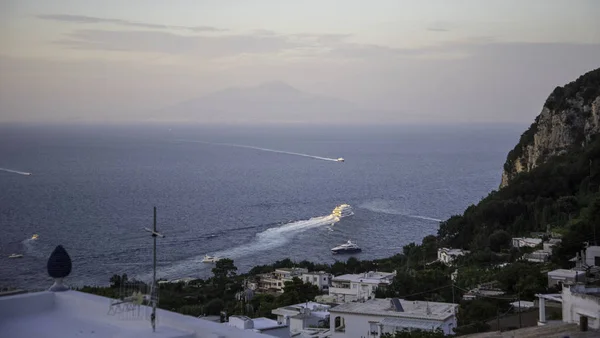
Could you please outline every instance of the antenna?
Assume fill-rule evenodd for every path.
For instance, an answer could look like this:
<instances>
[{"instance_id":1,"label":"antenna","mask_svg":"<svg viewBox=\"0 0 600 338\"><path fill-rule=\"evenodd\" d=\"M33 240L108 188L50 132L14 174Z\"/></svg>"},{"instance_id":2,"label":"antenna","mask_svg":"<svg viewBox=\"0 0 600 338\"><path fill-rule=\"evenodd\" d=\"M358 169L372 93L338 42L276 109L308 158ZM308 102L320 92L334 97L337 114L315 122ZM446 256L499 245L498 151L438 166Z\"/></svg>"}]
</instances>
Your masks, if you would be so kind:
<instances>
[{"instance_id":1,"label":"antenna","mask_svg":"<svg viewBox=\"0 0 600 338\"><path fill-rule=\"evenodd\" d=\"M156 309L157 290L156 277L156 237L164 238L165 236L157 232L156 225L156 207L154 207L153 230L151 230L148 228L144 228L145 231L150 232L153 239L153 278L151 291L152 305L151 323L154 333L155 331Z\"/></svg>"}]
</instances>

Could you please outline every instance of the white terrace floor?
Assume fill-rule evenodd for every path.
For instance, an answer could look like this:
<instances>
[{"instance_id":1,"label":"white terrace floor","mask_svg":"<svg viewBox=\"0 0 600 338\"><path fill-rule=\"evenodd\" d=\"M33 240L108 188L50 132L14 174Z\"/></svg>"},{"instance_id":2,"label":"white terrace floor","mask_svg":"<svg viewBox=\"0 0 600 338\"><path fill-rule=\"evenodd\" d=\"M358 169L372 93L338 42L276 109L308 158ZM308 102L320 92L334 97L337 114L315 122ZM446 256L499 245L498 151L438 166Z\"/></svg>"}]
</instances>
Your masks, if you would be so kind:
<instances>
[{"instance_id":1,"label":"white terrace floor","mask_svg":"<svg viewBox=\"0 0 600 338\"><path fill-rule=\"evenodd\" d=\"M64 292L43 292L29 293L0 297L0 335L4 338L34 338L38 337L57 338L85 337L138 338L148 337L165 338L235 338L239 337L258 338L270 337L264 335L231 327L226 325L158 309L157 314L157 332L153 332L149 320L144 316L151 310L144 306L137 315L109 314L110 299L102 297L75 291Z\"/></svg>"}]
</instances>

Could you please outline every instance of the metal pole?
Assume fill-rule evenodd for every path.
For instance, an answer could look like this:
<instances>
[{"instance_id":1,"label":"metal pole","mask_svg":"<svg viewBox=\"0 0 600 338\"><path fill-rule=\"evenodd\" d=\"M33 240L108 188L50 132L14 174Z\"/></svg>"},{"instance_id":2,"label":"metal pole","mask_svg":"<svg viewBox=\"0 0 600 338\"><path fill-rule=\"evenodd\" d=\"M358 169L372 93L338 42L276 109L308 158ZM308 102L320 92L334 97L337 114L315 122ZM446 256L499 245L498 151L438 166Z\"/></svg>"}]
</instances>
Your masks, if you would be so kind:
<instances>
[{"instance_id":1,"label":"metal pole","mask_svg":"<svg viewBox=\"0 0 600 338\"><path fill-rule=\"evenodd\" d=\"M519 292L518 297L519 314L519 328L522 328L522 322L521 315L522 311L521 310L521 305L520 294Z\"/></svg>"},{"instance_id":2,"label":"metal pole","mask_svg":"<svg viewBox=\"0 0 600 338\"><path fill-rule=\"evenodd\" d=\"M157 288L156 281L156 239L157 235L156 234L157 230L156 225L156 211L157 213L156 207L154 207L153 226L153 235L152 233L153 241L153 276L152 293L151 298L152 296L152 308L151 323L154 333L155 331L156 307L156 286Z\"/></svg>"}]
</instances>

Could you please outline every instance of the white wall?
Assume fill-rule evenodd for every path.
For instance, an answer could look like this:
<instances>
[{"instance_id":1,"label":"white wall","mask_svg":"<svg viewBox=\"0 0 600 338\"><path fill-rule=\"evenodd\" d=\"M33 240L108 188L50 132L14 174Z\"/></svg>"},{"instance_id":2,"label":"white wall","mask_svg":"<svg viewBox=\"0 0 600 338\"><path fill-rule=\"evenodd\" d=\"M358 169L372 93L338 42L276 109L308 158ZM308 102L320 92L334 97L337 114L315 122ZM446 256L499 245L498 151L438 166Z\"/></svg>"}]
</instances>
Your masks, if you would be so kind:
<instances>
[{"instance_id":1,"label":"white wall","mask_svg":"<svg viewBox=\"0 0 600 338\"><path fill-rule=\"evenodd\" d=\"M591 266L595 266L595 257L600 257L600 246L591 246L586 249L586 265Z\"/></svg>"},{"instance_id":2,"label":"white wall","mask_svg":"<svg viewBox=\"0 0 600 338\"><path fill-rule=\"evenodd\" d=\"M584 295L575 293L572 293L570 287L563 287L562 296L563 304L562 302L563 321L567 323L574 323L579 324L580 316L588 316L588 327L596 329L600 329L600 298L597 296Z\"/></svg>"},{"instance_id":3,"label":"white wall","mask_svg":"<svg viewBox=\"0 0 600 338\"><path fill-rule=\"evenodd\" d=\"M330 332L332 332L332 338L357 338L370 337L371 325L370 321L380 322L385 317L381 316L364 315L354 314L344 314L332 312L330 315ZM453 316L444 322L441 327L445 334L453 334L452 329L456 328L457 324L456 316ZM345 332L335 332L335 318L339 316L344 318L345 328ZM430 321L432 326L436 325L436 321ZM383 332L386 332L385 327ZM425 320L424 320L424 322L430 322ZM410 320L414 322L414 319Z\"/></svg>"}]
</instances>

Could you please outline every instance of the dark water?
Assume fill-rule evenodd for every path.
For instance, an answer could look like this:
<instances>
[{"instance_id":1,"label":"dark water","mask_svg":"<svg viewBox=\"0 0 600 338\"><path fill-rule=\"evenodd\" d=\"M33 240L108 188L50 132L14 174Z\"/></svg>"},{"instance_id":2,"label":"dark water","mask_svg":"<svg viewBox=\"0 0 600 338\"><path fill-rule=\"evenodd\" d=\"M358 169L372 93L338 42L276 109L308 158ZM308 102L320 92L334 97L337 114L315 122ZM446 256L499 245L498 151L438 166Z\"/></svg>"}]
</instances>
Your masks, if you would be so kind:
<instances>
[{"instance_id":1,"label":"dark water","mask_svg":"<svg viewBox=\"0 0 600 338\"><path fill-rule=\"evenodd\" d=\"M69 279L70 284L106 284L111 274L122 273L144 279L151 277L152 239L142 228L152 226L152 207L158 207L158 229L167 236L158 240L159 277L207 276L211 266L200 262L206 253L234 259L240 270L288 257L297 260L334 262L329 249L351 238L363 247L363 252L356 255L360 260L387 257L401 250L402 245L436 232L439 220L461 212L497 187L506 154L516 141L523 126L419 127L317 128L313 127L219 128L173 126L81 127L0 126L0 168L33 173L29 176L0 170L0 285L44 289L52 284L46 273L46 259L56 245L63 244L73 259L73 271ZM242 144L332 158L345 157L345 163L229 146L178 141L193 140ZM356 215L343 219L329 231L327 217L335 206L344 203L352 205ZM24 254L22 259L8 259L11 253ZM38 241L27 240L35 233L39 234Z\"/></svg>"}]
</instances>

